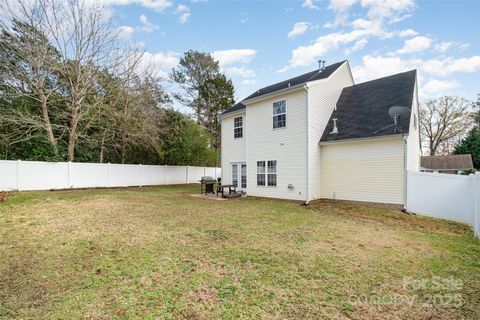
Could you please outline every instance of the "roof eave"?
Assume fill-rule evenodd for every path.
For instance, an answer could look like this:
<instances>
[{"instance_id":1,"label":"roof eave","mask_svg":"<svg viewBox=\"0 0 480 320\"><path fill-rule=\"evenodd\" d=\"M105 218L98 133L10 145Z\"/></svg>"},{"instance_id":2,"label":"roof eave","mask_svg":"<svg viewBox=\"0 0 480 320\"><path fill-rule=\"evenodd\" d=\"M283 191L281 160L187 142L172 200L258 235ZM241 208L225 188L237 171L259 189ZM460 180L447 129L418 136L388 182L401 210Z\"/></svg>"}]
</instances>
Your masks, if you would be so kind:
<instances>
[{"instance_id":1,"label":"roof eave","mask_svg":"<svg viewBox=\"0 0 480 320\"><path fill-rule=\"evenodd\" d=\"M224 113L220 114L221 119L222 118L226 116L228 116L244 113L246 112L246 108L244 108L242 109L233 111L226 113Z\"/></svg>"},{"instance_id":2,"label":"roof eave","mask_svg":"<svg viewBox=\"0 0 480 320\"><path fill-rule=\"evenodd\" d=\"M243 100L242 103L245 104L249 104L249 103L261 101L275 96L300 89L304 88L305 83L302 83L297 85L289 87L279 90L269 93L259 96L249 99Z\"/></svg>"},{"instance_id":3,"label":"roof eave","mask_svg":"<svg viewBox=\"0 0 480 320\"><path fill-rule=\"evenodd\" d=\"M392 134L388 135L376 136L357 138L343 139L339 140L323 141L319 141L319 145L324 145L338 143L356 142L358 141L379 140L383 139L394 138L403 137L408 135L408 133L402 133L398 134Z\"/></svg>"}]
</instances>

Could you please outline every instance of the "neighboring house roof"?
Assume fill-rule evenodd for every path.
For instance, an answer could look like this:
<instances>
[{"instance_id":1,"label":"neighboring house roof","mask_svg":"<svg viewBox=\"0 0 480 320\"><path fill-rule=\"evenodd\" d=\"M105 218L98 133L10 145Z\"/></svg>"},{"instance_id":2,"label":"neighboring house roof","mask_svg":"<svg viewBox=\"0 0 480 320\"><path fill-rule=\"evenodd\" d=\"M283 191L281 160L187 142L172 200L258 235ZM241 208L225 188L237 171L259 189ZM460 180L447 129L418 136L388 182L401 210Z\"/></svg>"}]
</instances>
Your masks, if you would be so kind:
<instances>
[{"instance_id":1,"label":"neighboring house roof","mask_svg":"<svg viewBox=\"0 0 480 320\"><path fill-rule=\"evenodd\" d=\"M398 122L397 130L395 131L393 126L394 120L390 117L389 112L390 107L397 106L412 107L416 77L416 70L409 71L343 88L336 105L336 111L333 112L324 131L320 142L327 142L343 140L367 138L385 136L402 133L408 133L410 120L410 111L408 117L401 117ZM333 119L337 118L337 123L338 133L331 134L333 127Z\"/></svg>"},{"instance_id":2,"label":"neighboring house roof","mask_svg":"<svg viewBox=\"0 0 480 320\"><path fill-rule=\"evenodd\" d=\"M464 154L462 155L458 155L436 156L422 156L421 161L420 168L428 170L439 170L437 171L446 170L459 171L473 169L473 165L472 158L470 154Z\"/></svg>"},{"instance_id":3,"label":"neighboring house roof","mask_svg":"<svg viewBox=\"0 0 480 320\"><path fill-rule=\"evenodd\" d=\"M286 89L304 84L308 82L327 78L341 66L346 60L327 66L322 70L317 69L313 71L309 72L293 78L288 79L266 87L260 89L256 91L240 102L231 107L223 112L222 115L223 115L241 110L245 108L243 101L252 99L268 94L274 93L274 92Z\"/></svg>"}]
</instances>

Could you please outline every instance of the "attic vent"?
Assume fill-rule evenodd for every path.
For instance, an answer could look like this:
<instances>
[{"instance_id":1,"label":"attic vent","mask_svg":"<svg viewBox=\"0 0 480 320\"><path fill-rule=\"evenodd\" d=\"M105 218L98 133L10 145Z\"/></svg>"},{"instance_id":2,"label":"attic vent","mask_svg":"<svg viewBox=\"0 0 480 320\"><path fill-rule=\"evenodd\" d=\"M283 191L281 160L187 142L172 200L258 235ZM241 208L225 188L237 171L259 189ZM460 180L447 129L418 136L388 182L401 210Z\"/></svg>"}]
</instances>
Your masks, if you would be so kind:
<instances>
[{"instance_id":1,"label":"attic vent","mask_svg":"<svg viewBox=\"0 0 480 320\"><path fill-rule=\"evenodd\" d=\"M332 119L333 123L333 128L331 132L329 133L332 134L338 134L339 132L337 126L337 118L334 118Z\"/></svg>"}]
</instances>

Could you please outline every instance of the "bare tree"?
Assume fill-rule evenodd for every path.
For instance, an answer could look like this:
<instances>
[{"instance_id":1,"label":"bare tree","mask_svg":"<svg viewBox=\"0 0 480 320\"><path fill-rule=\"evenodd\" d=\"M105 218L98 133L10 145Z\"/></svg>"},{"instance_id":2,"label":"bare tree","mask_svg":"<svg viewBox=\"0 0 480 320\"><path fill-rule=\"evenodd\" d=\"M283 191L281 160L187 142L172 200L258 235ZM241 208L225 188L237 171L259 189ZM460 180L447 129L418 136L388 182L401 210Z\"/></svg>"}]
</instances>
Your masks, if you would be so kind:
<instances>
[{"instance_id":1,"label":"bare tree","mask_svg":"<svg viewBox=\"0 0 480 320\"><path fill-rule=\"evenodd\" d=\"M60 67L58 71L65 87L64 97L69 110L68 124L67 161L73 161L75 156L75 146L80 135L79 131L82 127L81 122L91 114L101 101L101 94L106 89L99 85L99 79L104 71L112 74L123 73L132 73L136 63L129 63L130 68L125 68L125 59L135 57L137 62L142 55L134 54L127 48L120 46L117 40L117 35L110 20L105 15L106 9L101 5L79 0L39 0L45 16L45 23L54 44L60 55ZM95 99L87 99L91 96L95 96Z\"/></svg>"},{"instance_id":2,"label":"bare tree","mask_svg":"<svg viewBox=\"0 0 480 320\"><path fill-rule=\"evenodd\" d=\"M467 100L459 97L451 96L445 96L435 99L427 100L420 109L420 121L422 141L426 144L425 146L429 151L429 155L446 154L451 152L457 141L461 139L472 125L473 121L472 113L470 110L471 103Z\"/></svg>"},{"instance_id":3,"label":"bare tree","mask_svg":"<svg viewBox=\"0 0 480 320\"><path fill-rule=\"evenodd\" d=\"M0 17L0 27L2 31L0 37L0 63L3 68L3 83L8 83L10 87L6 95L7 99L22 97L29 98L37 102L40 110L41 117L22 114L15 110L2 114L2 124L14 123L19 128L26 126L30 129L11 131L10 141L15 142L27 138L29 133L39 128L43 129L56 155L57 153L57 143L52 126L49 111L49 101L57 89L58 80L55 72L58 57L58 53L49 41L43 22L46 14L39 7L37 1L18 1L3 1L0 5L0 9L3 13ZM19 138L14 137L17 131Z\"/></svg>"}]
</instances>

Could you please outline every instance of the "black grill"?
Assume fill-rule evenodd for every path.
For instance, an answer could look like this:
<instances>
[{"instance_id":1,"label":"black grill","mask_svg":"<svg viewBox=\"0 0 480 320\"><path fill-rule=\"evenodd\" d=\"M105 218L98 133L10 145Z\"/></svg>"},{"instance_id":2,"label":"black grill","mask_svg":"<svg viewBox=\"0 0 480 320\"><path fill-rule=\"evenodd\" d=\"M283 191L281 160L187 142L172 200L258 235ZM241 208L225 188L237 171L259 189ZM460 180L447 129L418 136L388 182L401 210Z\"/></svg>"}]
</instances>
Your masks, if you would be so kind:
<instances>
[{"instance_id":1,"label":"black grill","mask_svg":"<svg viewBox=\"0 0 480 320\"><path fill-rule=\"evenodd\" d=\"M207 194L211 193L214 194L215 192L215 185L217 182L213 177L209 176L203 176L200 181L201 185L201 194Z\"/></svg>"}]
</instances>

